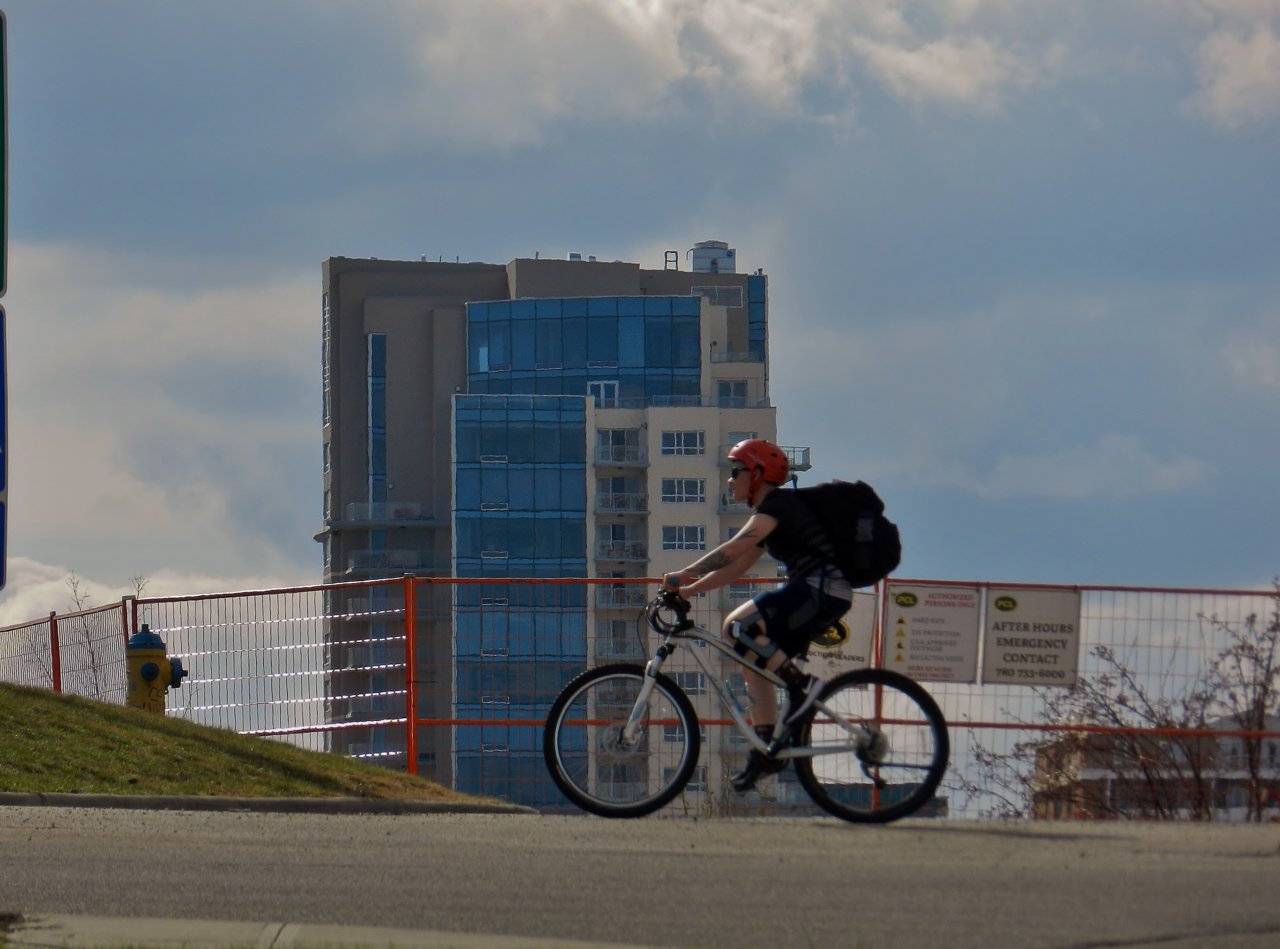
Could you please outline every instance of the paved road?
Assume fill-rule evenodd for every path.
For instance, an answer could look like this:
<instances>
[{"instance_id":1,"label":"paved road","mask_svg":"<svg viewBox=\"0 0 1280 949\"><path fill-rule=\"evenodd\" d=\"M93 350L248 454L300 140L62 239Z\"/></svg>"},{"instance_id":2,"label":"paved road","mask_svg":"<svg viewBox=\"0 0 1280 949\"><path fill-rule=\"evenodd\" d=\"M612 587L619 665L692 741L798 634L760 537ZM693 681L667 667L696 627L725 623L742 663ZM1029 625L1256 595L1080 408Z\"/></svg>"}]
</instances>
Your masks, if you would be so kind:
<instances>
[{"instance_id":1,"label":"paved road","mask_svg":"<svg viewBox=\"0 0 1280 949\"><path fill-rule=\"evenodd\" d=\"M529 815L346 815L173 812L3 806L0 810L0 913L69 914L395 927L442 932L540 937L542 946L562 940L674 947L986 947L1178 946L1253 949L1280 943L1280 825L1014 824L908 821L886 827L859 827L832 820L607 820Z\"/></svg>"}]
</instances>

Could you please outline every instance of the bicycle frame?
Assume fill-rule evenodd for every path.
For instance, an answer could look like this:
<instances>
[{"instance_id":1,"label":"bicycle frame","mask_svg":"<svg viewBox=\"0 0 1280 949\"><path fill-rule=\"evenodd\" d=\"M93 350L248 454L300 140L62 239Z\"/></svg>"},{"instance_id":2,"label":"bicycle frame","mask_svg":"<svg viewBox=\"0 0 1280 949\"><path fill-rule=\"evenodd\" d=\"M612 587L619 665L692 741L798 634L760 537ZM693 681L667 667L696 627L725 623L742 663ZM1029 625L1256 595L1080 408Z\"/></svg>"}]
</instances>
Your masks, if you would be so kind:
<instances>
[{"instance_id":1,"label":"bicycle frame","mask_svg":"<svg viewBox=\"0 0 1280 949\"><path fill-rule=\"evenodd\" d=\"M776 688L786 687L784 681L773 672L759 667L749 659L741 655L718 635L695 625L685 629L662 633L663 640L645 667L645 682L638 695L631 714L621 734L627 743L635 741L656 678L667 658L673 654L681 641L702 643L743 668L762 677ZM865 748L872 737L860 722L852 722L819 700L815 706L832 720L840 725L852 737L849 745L825 745L820 748L809 746L788 746L777 751L774 757L786 760L857 751ZM746 718L745 712L716 672L712 671L709 661L695 649L689 653L710 683L721 706L728 714L738 732L754 748L763 754L770 745L757 734Z\"/></svg>"}]
</instances>

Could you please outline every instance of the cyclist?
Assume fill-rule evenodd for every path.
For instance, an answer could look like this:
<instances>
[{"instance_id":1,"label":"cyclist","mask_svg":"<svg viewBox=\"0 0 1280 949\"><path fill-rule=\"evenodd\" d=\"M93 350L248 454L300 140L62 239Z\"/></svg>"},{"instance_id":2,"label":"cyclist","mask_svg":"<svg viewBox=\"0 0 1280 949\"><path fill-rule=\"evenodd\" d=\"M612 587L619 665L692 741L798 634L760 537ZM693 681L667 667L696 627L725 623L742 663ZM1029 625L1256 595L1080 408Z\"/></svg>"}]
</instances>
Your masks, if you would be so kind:
<instances>
[{"instance_id":1,"label":"cyclist","mask_svg":"<svg viewBox=\"0 0 1280 949\"><path fill-rule=\"evenodd\" d=\"M747 690L753 702L752 727L769 746L765 754L753 749L743 770L731 777L732 786L741 794L751 789L762 775L784 771L787 762L773 757L789 740L792 727L812 705L824 684L822 680L803 672L793 660L803 657L813 636L840 618L852 605L852 589L834 562L834 553L819 520L793 492L776 490L789 479L790 465L785 452L765 439L747 439L736 444L727 454L734 466L728 479L733 500L747 503L754 511L742 529L731 538L684 569L664 575L664 588L685 598L724 586L744 576L766 551L786 566L788 580L781 589L765 591L730 612L721 632L741 655L754 657L756 666L774 671L787 684L787 706L779 723L777 695L771 683L756 674L747 674Z\"/></svg>"}]
</instances>

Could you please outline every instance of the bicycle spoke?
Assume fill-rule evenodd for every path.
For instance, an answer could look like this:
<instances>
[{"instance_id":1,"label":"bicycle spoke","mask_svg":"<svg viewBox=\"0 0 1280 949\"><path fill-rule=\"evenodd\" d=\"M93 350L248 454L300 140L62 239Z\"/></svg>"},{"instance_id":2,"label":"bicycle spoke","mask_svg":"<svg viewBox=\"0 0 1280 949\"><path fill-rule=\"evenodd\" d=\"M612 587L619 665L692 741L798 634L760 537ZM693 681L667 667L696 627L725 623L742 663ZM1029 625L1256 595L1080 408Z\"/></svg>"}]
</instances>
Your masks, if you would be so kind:
<instances>
[{"instance_id":1,"label":"bicycle spoke","mask_svg":"<svg viewBox=\"0 0 1280 949\"><path fill-rule=\"evenodd\" d=\"M802 728L800 740L814 752L813 756L796 760L797 775L811 797L831 813L851 821L884 822L910 814L929 802L945 769L949 751L945 725L935 703L920 686L905 677L883 670L863 670L838 677L829 684L814 714Z\"/></svg>"},{"instance_id":2,"label":"bicycle spoke","mask_svg":"<svg viewBox=\"0 0 1280 949\"><path fill-rule=\"evenodd\" d=\"M692 706L676 685L664 675L648 681L641 666L618 665L593 670L572 681L553 705L544 736L544 755L556 785L575 804L593 813L614 817L642 816L665 805L683 789L696 765L699 748L699 734ZM634 738L627 740L626 728L631 721Z\"/></svg>"}]
</instances>

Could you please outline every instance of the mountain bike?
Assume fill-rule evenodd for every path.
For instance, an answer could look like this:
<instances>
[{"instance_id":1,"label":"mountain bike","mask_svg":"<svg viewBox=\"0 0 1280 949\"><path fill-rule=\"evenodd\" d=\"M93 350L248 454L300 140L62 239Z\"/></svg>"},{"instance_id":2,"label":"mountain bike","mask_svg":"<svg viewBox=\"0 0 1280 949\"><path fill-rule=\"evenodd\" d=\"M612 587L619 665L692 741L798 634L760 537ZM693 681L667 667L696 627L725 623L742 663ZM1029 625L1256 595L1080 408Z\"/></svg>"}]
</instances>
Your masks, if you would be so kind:
<instances>
[{"instance_id":1,"label":"mountain bike","mask_svg":"<svg viewBox=\"0 0 1280 949\"><path fill-rule=\"evenodd\" d=\"M682 792L696 770L701 742L699 719L689 696L662 667L682 644L707 647L688 650L746 746L765 752L768 744L756 734L731 688L713 670L706 648L783 688L782 679L737 653L722 637L689 621L690 603L665 591L643 609L644 620L662 639L648 663L617 663L590 669L569 682L552 705L544 728L543 755L555 784L570 801L592 814L615 818L641 817L664 807ZM948 765L949 739L944 717L933 698L915 681L891 670L867 668L844 672L828 680L814 705L793 728L791 742L776 755L792 763L799 782L812 801L830 814L855 823L884 823L911 815L931 800Z\"/></svg>"}]
</instances>

